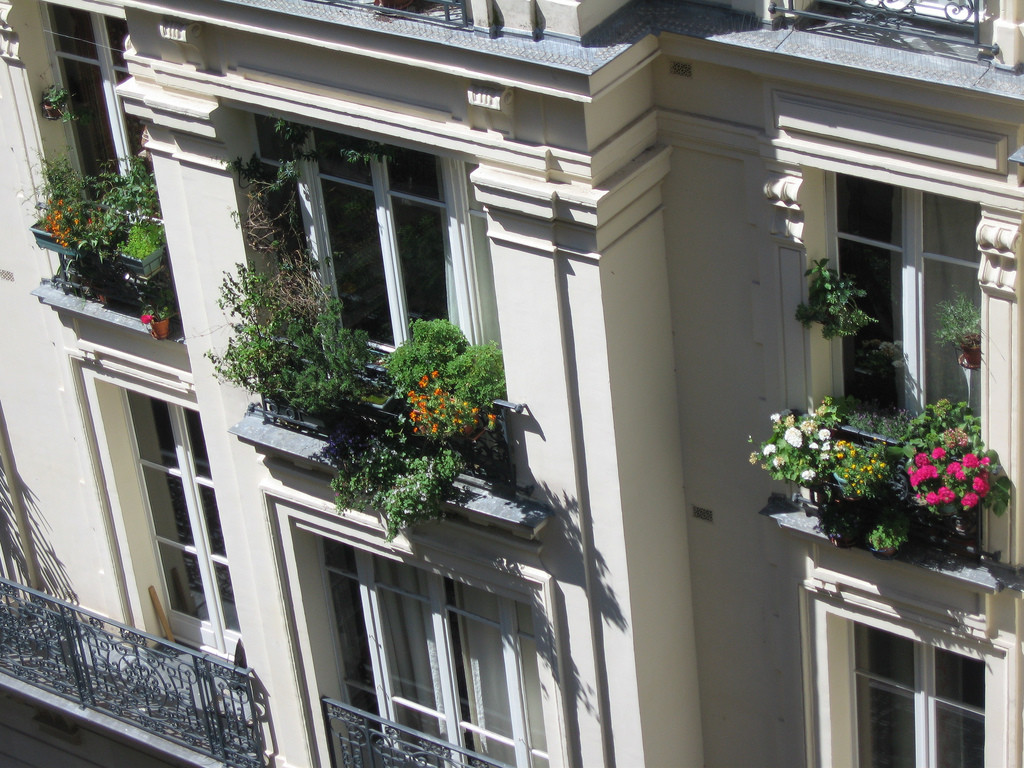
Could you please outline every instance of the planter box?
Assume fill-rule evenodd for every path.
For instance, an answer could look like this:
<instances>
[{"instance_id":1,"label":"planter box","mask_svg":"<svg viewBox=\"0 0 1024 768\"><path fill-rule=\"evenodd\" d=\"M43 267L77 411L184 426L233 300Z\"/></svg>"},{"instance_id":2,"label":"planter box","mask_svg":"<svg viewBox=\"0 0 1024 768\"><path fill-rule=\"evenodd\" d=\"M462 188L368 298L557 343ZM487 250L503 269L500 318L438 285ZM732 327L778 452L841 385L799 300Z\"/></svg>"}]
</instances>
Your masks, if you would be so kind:
<instances>
[{"instance_id":1,"label":"planter box","mask_svg":"<svg viewBox=\"0 0 1024 768\"><path fill-rule=\"evenodd\" d=\"M127 255L123 253L119 253L119 257L123 265L131 272L142 277L148 277L154 274L163 266L166 250L163 245L142 259L138 259Z\"/></svg>"},{"instance_id":2,"label":"planter box","mask_svg":"<svg viewBox=\"0 0 1024 768\"><path fill-rule=\"evenodd\" d=\"M61 245L55 241L53 234L47 231L40 226L38 225L29 228L38 246L44 249L53 251L62 255L77 258L79 254L78 250L74 248Z\"/></svg>"}]
</instances>

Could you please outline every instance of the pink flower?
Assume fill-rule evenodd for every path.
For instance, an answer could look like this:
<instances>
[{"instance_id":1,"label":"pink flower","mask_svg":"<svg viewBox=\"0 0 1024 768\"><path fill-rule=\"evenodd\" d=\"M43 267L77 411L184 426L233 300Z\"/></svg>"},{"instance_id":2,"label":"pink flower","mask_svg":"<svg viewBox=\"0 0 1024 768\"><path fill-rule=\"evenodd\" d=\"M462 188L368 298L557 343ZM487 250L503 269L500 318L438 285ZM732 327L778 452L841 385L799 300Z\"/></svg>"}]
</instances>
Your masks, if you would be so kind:
<instances>
[{"instance_id":1,"label":"pink flower","mask_svg":"<svg viewBox=\"0 0 1024 768\"><path fill-rule=\"evenodd\" d=\"M980 460L976 455L972 453L968 453L963 457L962 461L962 465L966 468L977 468L980 464Z\"/></svg>"},{"instance_id":2,"label":"pink flower","mask_svg":"<svg viewBox=\"0 0 1024 768\"><path fill-rule=\"evenodd\" d=\"M946 504L953 503L956 499L956 493L946 486L941 486L937 492L938 497L941 503Z\"/></svg>"},{"instance_id":3,"label":"pink flower","mask_svg":"<svg viewBox=\"0 0 1024 768\"><path fill-rule=\"evenodd\" d=\"M962 468L960 463L954 461L949 464L946 469L946 474L956 476L962 473Z\"/></svg>"},{"instance_id":4,"label":"pink flower","mask_svg":"<svg viewBox=\"0 0 1024 768\"><path fill-rule=\"evenodd\" d=\"M978 504L980 500L978 495L969 492L963 496L961 503L965 509L970 509L974 507Z\"/></svg>"},{"instance_id":5,"label":"pink flower","mask_svg":"<svg viewBox=\"0 0 1024 768\"><path fill-rule=\"evenodd\" d=\"M929 460L927 454L923 453L918 453L914 458L914 463L919 467L929 464Z\"/></svg>"},{"instance_id":6,"label":"pink flower","mask_svg":"<svg viewBox=\"0 0 1024 768\"><path fill-rule=\"evenodd\" d=\"M973 490L977 492L982 498L990 491L990 486L986 478L979 476L973 479L972 486Z\"/></svg>"},{"instance_id":7,"label":"pink flower","mask_svg":"<svg viewBox=\"0 0 1024 768\"><path fill-rule=\"evenodd\" d=\"M988 466L989 465L991 461L989 457L984 457L980 459L980 464L984 466Z\"/></svg>"},{"instance_id":8,"label":"pink flower","mask_svg":"<svg viewBox=\"0 0 1024 768\"><path fill-rule=\"evenodd\" d=\"M922 467L915 472L911 474L911 483L915 486L926 480L938 478L938 471L935 466L930 464Z\"/></svg>"},{"instance_id":9,"label":"pink flower","mask_svg":"<svg viewBox=\"0 0 1024 768\"><path fill-rule=\"evenodd\" d=\"M931 453L931 457L936 460L944 459L946 455L946 450L940 446L933 449Z\"/></svg>"},{"instance_id":10,"label":"pink flower","mask_svg":"<svg viewBox=\"0 0 1024 768\"><path fill-rule=\"evenodd\" d=\"M145 325L152 323L154 316L150 314L145 314L140 317L140 322Z\"/></svg>"},{"instance_id":11,"label":"pink flower","mask_svg":"<svg viewBox=\"0 0 1024 768\"><path fill-rule=\"evenodd\" d=\"M940 501L938 494L934 492L930 492L926 495L925 500L928 505L939 505Z\"/></svg>"}]
</instances>

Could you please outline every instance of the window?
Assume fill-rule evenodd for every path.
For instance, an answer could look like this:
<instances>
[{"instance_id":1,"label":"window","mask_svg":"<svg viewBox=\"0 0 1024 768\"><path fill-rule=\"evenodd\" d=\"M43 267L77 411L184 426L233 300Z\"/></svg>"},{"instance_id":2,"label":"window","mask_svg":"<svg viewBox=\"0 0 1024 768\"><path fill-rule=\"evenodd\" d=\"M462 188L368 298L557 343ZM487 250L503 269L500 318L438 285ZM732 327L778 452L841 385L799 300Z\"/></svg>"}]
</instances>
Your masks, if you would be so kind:
<instances>
[{"instance_id":1,"label":"window","mask_svg":"<svg viewBox=\"0 0 1024 768\"><path fill-rule=\"evenodd\" d=\"M520 768L548 766L541 708L541 691L531 608L525 603L500 597L475 587L332 542L324 542L325 570L336 629L342 696L353 706Z\"/></svg>"},{"instance_id":2,"label":"window","mask_svg":"<svg viewBox=\"0 0 1024 768\"><path fill-rule=\"evenodd\" d=\"M123 55L124 45L128 32L124 19L96 14L52 4L48 9L55 77L70 93L71 110L76 119L67 124L73 136L73 149L77 154L80 168L84 173L94 174L126 157L141 152L143 127L139 120L126 114L114 87L129 77Z\"/></svg>"},{"instance_id":3,"label":"window","mask_svg":"<svg viewBox=\"0 0 1024 768\"><path fill-rule=\"evenodd\" d=\"M857 739L860 768L982 768L985 764L985 662L927 645L858 623L854 629L855 656Z\"/></svg>"},{"instance_id":4,"label":"window","mask_svg":"<svg viewBox=\"0 0 1024 768\"><path fill-rule=\"evenodd\" d=\"M225 653L232 652L239 637L239 628L226 552L201 424L197 413L134 393L127 393L127 399L135 435L136 455L145 492L172 630L177 640Z\"/></svg>"},{"instance_id":5,"label":"window","mask_svg":"<svg viewBox=\"0 0 1024 768\"><path fill-rule=\"evenodd\" d=\"M471 214L467 172L463 164L410 149L388 146L314 128L307 144L313 159L302 161L299 188L309 243L325 282L344 303L343 322L349 327L365 330L373 341L391 347L404 341L411 320L445 318L460 326L472 342L497 339L491 276L485 236L481 237L478 217ZM274 120L258 118L257 125L261 157L270 164L281 161L281 146L274 131Z\"/></svg>"},{"instance_id":6,"label":"window","mask_svg":"<svg viewBox=\"0 0 1024 768\"><path fill-rule=\"evenodd\" d=\"M868 295L857 304L876 320L857 335L843 340L843 367L844 393L866 401L918 411L926 404L944 397L971 402L977 412L980 401L980 374L959 367L954 351L935 342L937 304L963 294L980 306L980 290L977 279L979 254L974 235L979 217L978 205L961 200L897 188L887 184L846 176L835 177L835 190L838 262L841 273L852 275Z\"/></svg>"}]
</instances>

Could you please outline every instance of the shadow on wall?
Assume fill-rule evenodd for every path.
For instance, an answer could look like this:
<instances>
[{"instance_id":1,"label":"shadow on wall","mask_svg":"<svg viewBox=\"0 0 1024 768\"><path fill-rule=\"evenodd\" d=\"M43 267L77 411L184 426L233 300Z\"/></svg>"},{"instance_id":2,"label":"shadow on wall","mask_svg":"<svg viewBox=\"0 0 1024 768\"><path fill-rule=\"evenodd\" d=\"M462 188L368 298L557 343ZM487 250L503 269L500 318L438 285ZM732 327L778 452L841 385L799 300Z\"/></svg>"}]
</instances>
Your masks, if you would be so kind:
<instances>
[{"instance_id":1,"label":"shadow on wall","mask_svg":"<svg viewBox=\"0 0 1024 768\"><path fill-rule=\"evenodd\" d=\"M64 566L50 543L52 530L39 509L37 498L20 480L9 450L0 455L0 547L4 575L10 579L32 587L69 602L77 604L78 599ZM8 446L5 420L0 406L0 439ZM37 578L33 578L33 571L37 572ZM6 455L8 462L2 461Z\"/></svg>"}]
</instances>

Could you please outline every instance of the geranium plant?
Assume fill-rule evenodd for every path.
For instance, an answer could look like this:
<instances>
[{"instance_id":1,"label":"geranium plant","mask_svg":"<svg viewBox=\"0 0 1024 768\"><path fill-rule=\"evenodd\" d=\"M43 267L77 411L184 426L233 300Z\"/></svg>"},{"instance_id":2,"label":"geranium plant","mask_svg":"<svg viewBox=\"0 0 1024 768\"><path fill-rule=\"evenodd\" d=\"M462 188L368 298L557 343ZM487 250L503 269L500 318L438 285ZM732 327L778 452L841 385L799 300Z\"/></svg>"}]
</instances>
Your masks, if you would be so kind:
<instances>
[{"instance_id":1,"label":"geranium plant","mask_svg":"<svg viewBox=\"0 0 1024 768\"><path fill-rule=\"evenodd\" d=\"M936 446L929 452L918 452L907 469L917 500L933 512L941 513L951 508L956 511L969 510L978 507L991 491L993 462L990 456L963 449L954 439L945 444Z\"/></svg>"}]
</instances>

